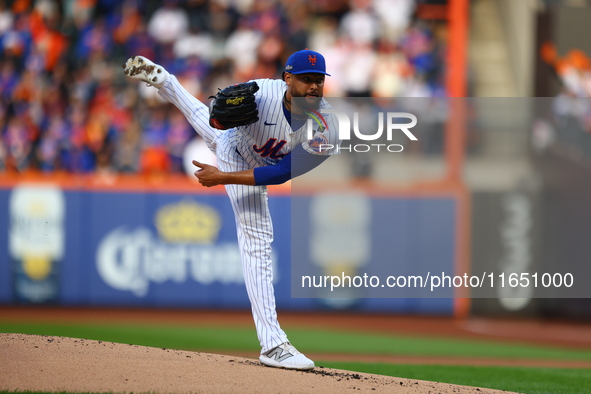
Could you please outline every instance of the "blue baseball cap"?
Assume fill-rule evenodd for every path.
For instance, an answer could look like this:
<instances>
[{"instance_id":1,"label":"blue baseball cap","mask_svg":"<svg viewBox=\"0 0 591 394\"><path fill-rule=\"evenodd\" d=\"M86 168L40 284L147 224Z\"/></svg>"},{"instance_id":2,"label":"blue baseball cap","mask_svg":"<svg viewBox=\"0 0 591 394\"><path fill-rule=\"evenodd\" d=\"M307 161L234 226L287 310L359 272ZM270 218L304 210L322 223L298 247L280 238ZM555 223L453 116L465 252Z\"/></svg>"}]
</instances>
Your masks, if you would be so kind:
<instances>
[{"instance_id":1,"label":"blue baseball cap","mask_svg":"<svg viewBox=\"0 0 591 394\"><path fill-rule=\"evenodd\" d=\"M326 71L325 59L320 53L306 49L298 51L292 54L287 60L285 68L285 72L293 74L316 73L324 74L330 76Z\"/></svg>"}]
</instances>

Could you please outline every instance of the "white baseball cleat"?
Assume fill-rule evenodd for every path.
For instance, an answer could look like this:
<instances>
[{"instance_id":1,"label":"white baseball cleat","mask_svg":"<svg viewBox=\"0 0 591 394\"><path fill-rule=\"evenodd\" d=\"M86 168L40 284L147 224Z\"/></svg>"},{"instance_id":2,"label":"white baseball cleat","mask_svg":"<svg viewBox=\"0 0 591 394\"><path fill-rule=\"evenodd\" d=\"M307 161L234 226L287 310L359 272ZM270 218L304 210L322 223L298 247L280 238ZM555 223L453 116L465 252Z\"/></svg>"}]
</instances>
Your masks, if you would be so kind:
<instances>
[{"instance_id":1,"label":"white baseball cleat","mask_svg":"<svg viewBox=\"0 0 591 394\"><path fill-rule=\"evenodd\" d=\"M157 88L161 88L168 78L169 74L163 67L154 63L148 59L142 56L135 56L128 59L123 66L124 70L124 74L128 77L146 82L149 86L153 86Z\"/></svg>"},{"instance_id":2,"label":"white baseball cleat","mask_svg":"<svg viewBox=\"0 0 591 394\"><path fill-rule=\"evenodd\" d=\"M301 353L293 346L288 341L260 355L259 359L262 364L273 367L289 369L306 370L310 370L315 367L314 362Z\"/></svg>"}]
</instances>

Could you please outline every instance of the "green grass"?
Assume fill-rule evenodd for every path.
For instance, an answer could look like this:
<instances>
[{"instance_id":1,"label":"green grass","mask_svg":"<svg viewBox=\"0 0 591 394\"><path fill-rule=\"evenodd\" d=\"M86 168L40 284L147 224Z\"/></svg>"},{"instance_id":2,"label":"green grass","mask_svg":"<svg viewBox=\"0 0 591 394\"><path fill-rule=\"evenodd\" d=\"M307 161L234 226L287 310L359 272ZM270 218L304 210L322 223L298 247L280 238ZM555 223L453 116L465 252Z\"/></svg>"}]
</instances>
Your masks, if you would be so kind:
<instances>
[{"instance_id":1,"label":"green grass","mask_svg":"<svg viewBox=\"0 0 591 394\"><path fill-rule=\"evenodd\" d=\"M61 324L26 324L4 323L0 322L0 332L59 336L90 339L155 347L162 347L174 349L201 350L231 350L246 351L259 349L259 345L254 328L250 329L241 328L235 329L224 327L212 328L154 325L101 325L73 324L69 325Z\"/></svg>"},{"instance_id":2,"label":"green grass","mask_svg":"<svg viewBox=\"0 0 591 394\"><path fill-rule=\"evenodd\" d=\"M340 353L392 355L477 357L486 358L492 357L501 358L574 360L591 361L591 350L572 350L542 346L496 343L481 341L454 339L439 339L393 335L384 335L304 329L289 329L290 340L303 351L318 353ZM238 327L201 327L154 325L138 325L58 324L4 323L0 322L0 332L61 336L91 339L148 346L204 351L217 350L258 351L259 347L254 328Z\"/></svg>"},{"instance_id":3,"label":"green grass","mask_svg":"<svg viewBox=\"0 0 591 394\"><path fill-rule=\"evenodd\" d=\"M415 379L497 389L530 394L560 394L591 393L591 370L587 369L530 368L518 367L451 366L433 365L402 365L341 362L332 362L328 361L316 363L326 367Z\"/></svg>"},{"instance_id":4,"label":"green grass","mask_svg":"<svg viewBox=\"0 0 591 394\"><path fill-rule=\"evenodd\" d=\"M288 332L293 343L302 351L312 353L332 353L394 355L476 357L486 358L493 357L510 359L591 360L591 350L573 350L550 347L454 339L439 339L409 336L365 334L357 332L318 330L290 328ZM0 332L60 336L91 339L156 347L206 351L252 351L254 358L260 349L254 327L203 327L156 324L142 325L100 324L41 324L4 322L0 321ZM327 367L392 376L498 389L526 393L591 393L591 370L571 369L418 365L336 362L328 360L316 363Z\"/></svg>"},{"instance_id":5,"label":"green grass","mask_svg":"<svg viewBox=\"0 0 591 394\"><path fill-rule=\"evenodd\" d=\"M542 359L580 360L591 360L591 350L571 350L549 347L515 344L495 343L484 341L453 339L439 339L424 337L416 337L397 335L382 335L313 330L289 330L290 338L293 342L316 352L375 354L383 355L388 354L430 356L483 357Z\"/></svg>"}]
</instances>

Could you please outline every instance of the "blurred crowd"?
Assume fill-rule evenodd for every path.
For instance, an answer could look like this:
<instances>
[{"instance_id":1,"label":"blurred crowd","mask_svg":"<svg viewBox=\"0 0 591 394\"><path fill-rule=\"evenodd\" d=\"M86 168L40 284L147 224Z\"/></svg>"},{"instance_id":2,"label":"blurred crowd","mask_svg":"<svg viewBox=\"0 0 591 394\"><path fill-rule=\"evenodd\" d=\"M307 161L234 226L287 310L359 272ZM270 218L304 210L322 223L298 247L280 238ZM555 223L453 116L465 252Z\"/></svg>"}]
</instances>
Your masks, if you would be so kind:
<instances>
[{"instance_id":1,"label":"blurred crowd","mask_svg":"<svg viewBox=\"0 0 591 394\"><path fill-rule=\"evenodd\" d=\"M190 93L205 102L218 88L255 78L280 78L285 60L293 51L308 48L324 53L331 77L327 78L325 96L445 97L443 82L445 24L428 24L413 17L416 7L415 0L177 0L152 1L130 0L15 0L0 2L0 172L35 170L83 173L100 171L123 173L183 171L183 153L188 143L198 138L180 112L172 109L158 97L155 89L124 78L121 66L129 56L142 55L162 65L177 77Z\"/></svg>"},{"instance_id":2,"label":"blurred crowd","mask_svg":"<svg viewBox=\"0 0 591 394\"><path fill-rule=\"evenodd\" d=\"M550 41L541 45L539 53L542 60L552 68L557 82L556 95L549 100L541 100L536 115L536 120L532 129L532 143L535 150L542 151L559 141L561 145L569 147L565 152L578 160L583 157L589 158L591 150L591 99L591 58L582 50L577 48L569 49L564 55L560 54L556 45Z\"/></svg>"},{"instance_id":3,"label":"blurred crowd","mask_svg":"<svg viewBox=\"0 0 591 394\"><path fill-rule=\"evenodd\" d=\"M541 58L554 69L554 71L560 82L560 89L556 98L553 104L553 114L558 118L571 118L577 121L581 129L587 133L591 133L591 102L587 99L591 97L591 59L581 49L571 49L564 56L560 56L555 45L547 41L541 46L540 53Z\"/></svg>"}]
</instances>

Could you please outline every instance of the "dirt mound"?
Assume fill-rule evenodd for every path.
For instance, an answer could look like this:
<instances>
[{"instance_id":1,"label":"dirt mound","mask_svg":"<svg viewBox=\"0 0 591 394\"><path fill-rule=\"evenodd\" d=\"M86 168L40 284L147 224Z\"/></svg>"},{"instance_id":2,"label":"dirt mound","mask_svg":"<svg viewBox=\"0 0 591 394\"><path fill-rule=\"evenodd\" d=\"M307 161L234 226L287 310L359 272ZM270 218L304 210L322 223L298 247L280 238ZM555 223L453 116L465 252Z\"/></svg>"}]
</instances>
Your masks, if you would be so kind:
<instances>
[{"instance_id":1,"label":"dirt mound","mask_svg":"<svg viewBox=\"0 0 591 394\"><path fill-rule=\"evenodd\" d=\"M0 334L0 390L23 391L105 392L126 393L194 393L198 392L217 393L305 393L320 392L324 394L357 391L415 393L497 393L501 391L398 378L317 367L314 371L293 371L264 367L257 360L231 356L130 345L100 341L60 337L14 334Z\"/></svg>"}]
</instances>

